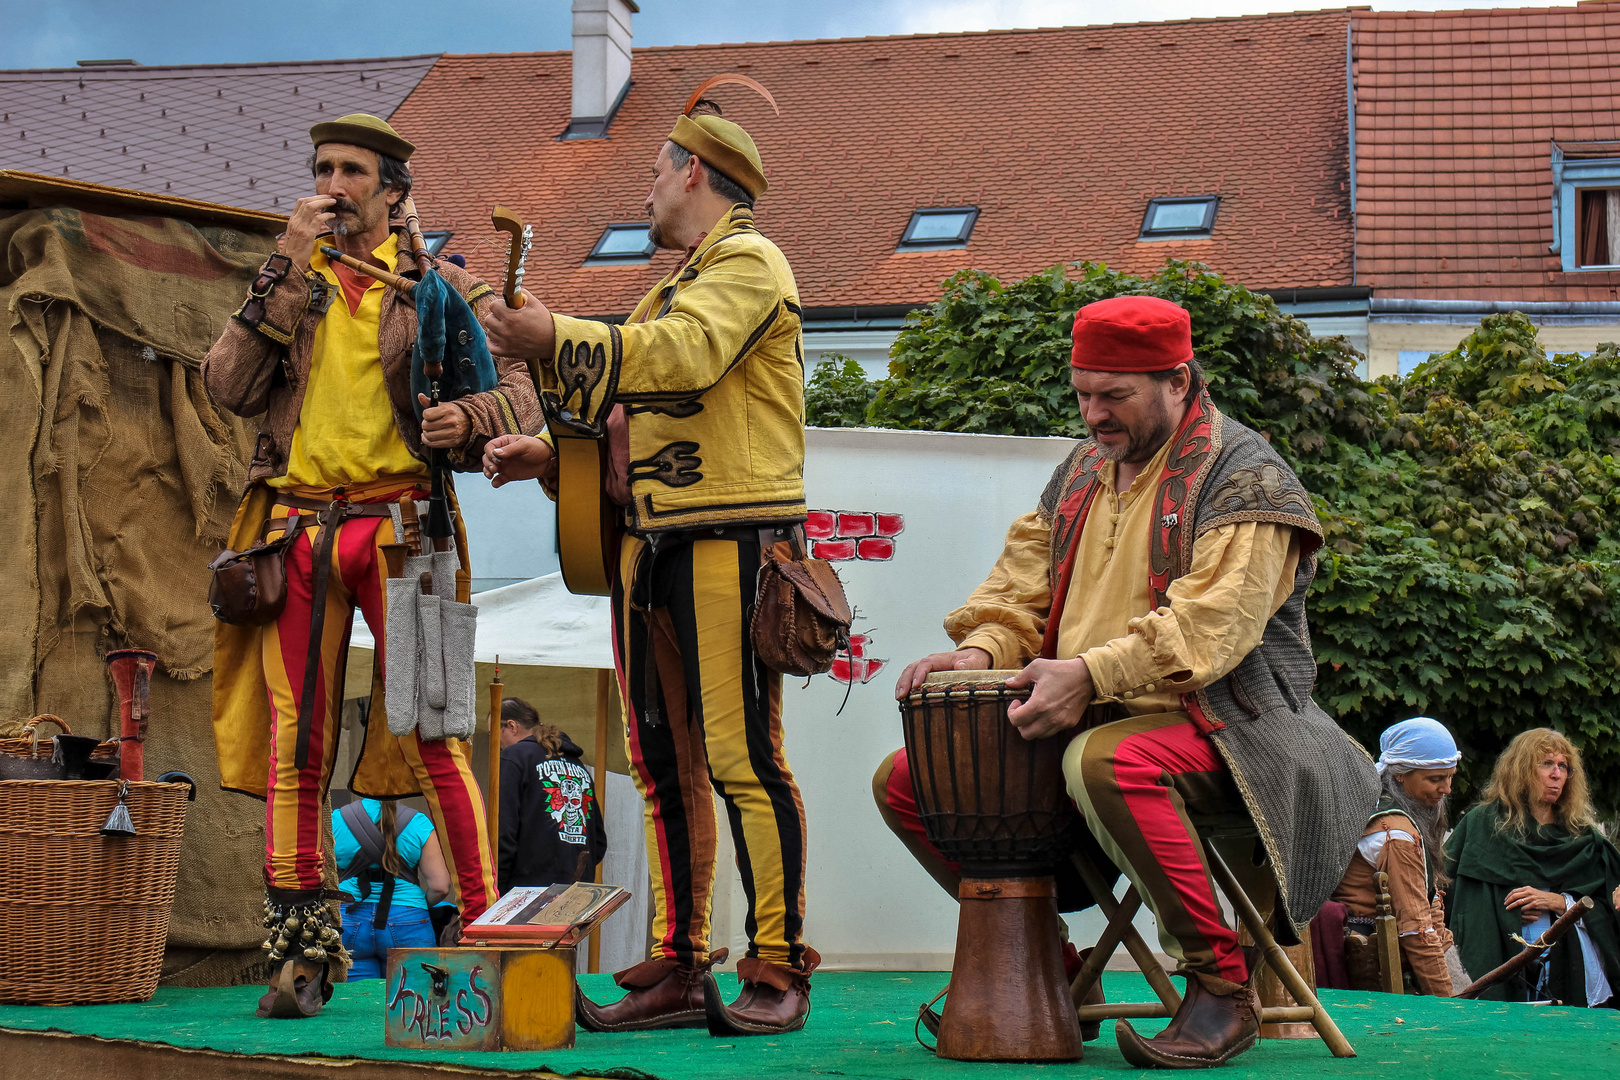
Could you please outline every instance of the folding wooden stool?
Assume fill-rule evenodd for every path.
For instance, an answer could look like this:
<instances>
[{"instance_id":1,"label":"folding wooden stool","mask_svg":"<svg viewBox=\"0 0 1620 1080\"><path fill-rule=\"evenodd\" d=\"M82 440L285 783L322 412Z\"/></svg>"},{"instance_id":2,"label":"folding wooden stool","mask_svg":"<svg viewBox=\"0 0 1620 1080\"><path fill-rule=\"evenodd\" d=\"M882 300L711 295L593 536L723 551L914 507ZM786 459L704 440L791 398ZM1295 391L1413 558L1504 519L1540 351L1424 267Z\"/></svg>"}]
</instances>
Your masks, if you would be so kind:
<instances>
[{"instance_id":1,"label":"folding wooden stool","mask_svg":"<svg viewBox=\"0 0 1620 1080\"><path fill-rule=\"evenodd\" d=\"M1121 900L1115 900L1111 889L1094 864L1080 850L1071 855L1075 866L1108 922L1070 988L1081 1025L1112 1019L1162 1019L1171 1017L1181 1004L1181 998L1152 950L1132 924L1143 900L1132 884ZM1335 1057L1355 1057L1355 1052L1327 1011L1280 946L1254 904L1214 845L1215 840L1258 839L1258 830L1247 815L1230 815L1192 818L1201 840L1214 880L1232 904L1243 927L1247 929L1260 950L1261 962L1270 967L1299 1005L1262 1008L1261 1023L1309 1022ZM1122 943L1160 1000L1156 1002L1081 1005Z\"/></svg>"}]
</instances>

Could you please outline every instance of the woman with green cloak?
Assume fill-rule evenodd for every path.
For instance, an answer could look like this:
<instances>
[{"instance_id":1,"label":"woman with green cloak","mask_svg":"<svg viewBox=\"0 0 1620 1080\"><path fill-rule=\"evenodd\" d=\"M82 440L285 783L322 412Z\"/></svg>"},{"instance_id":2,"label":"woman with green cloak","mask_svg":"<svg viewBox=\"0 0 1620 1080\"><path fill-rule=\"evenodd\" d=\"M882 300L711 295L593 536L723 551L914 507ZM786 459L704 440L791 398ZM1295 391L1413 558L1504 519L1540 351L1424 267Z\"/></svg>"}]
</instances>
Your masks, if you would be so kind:
<instances>
[{"instance_id":1,"label":"woman with green cloak","mask_svg":"<svg viewBox=\"0 0 1620 1080\"><path fill-rule=\"evenodd\" d=\"M1597 827L1579 754L1564 735L1539 727L1519 734L1500 756L1479 804L1465 814L1445 844L1446 865L1453 880L1450 925L1465 967L1476 979L1507 961L1582 897L1590 897L1597 905L1548 952L1545 962L1481 994L1485 1000L1553 1000L1567 1005L1620 1007L1611 987L1620 985L1620 928L1615 905L1620 896L1620 851Z\"/></svg>"}]
</instances>

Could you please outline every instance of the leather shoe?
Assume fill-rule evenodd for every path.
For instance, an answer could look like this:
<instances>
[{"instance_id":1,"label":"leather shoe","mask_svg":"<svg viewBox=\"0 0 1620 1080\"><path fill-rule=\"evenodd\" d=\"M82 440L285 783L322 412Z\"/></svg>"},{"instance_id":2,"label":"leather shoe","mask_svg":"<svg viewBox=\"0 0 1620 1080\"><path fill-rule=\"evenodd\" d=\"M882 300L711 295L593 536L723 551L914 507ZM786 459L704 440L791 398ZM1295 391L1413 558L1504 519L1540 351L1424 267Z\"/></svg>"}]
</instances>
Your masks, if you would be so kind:
<instances>
[{"instance_id":1,"label":"leather shoe","mask_svg":"<svg viewBox=\"0 0 1620 1080\"><path fill-rule=\"evenodd\" d=\"M1195 975L1189 974L1182 1003L1167 1028L1150 1039L1141 1038L1124 1019L1116 1022L1116 1040L1125 1059L1137 1067L1202 1068L1220 1065L1254 1045L1260 1026L1258 999L1249 987L1237 986L1228 994L1215 994Z\"/></svg>"},{"instance_id":2,"label":"leather shoe","mask_svg":"<svg viewBox=\"0 0 1620 1080\"><path fill-rule=\"evenodd\" d=\"M703 979L713 979L707 973L713 965L723 963L729 951L721 948L712 953L707 961L698 965L686 965L667 958L651 960L616 973L615 983L629 992L617 1002L604 1006L592 1002L576 987L577 1018L581 1026L595 1032L620 1032L659 1029L703 1027L706 1021Z\"/></svg>"},{"instance_id":3,"label":"leather shoe","mask_svg":"<svg viewBox=\"0 0 1620 1080\"><path fill-rule=\"evenodd\" d=\"M297 1019L310 1018L318 1014L334 992L328 962L310 960L300 957L287 959L274 969L267 990L258 1003L255 1015L260 1018Z\"/></svg>"},{"instance_id":4,"label":"leather shoe","mask_svg":"<svg viewBox=\"0 0 1620 1080\"><path fill-rule=\"evenodd\" d=\"M703 977L703 990L709 1031L713 1036L768 1035L797 1031L803 1027L810 1009L810 975L820 963L820 955L806 946L799 968L791 968L750 957L739 961L737 972L744 989L729 1007L724 1002L716 980L708 972Z\"/></svg>"}]
</instances>

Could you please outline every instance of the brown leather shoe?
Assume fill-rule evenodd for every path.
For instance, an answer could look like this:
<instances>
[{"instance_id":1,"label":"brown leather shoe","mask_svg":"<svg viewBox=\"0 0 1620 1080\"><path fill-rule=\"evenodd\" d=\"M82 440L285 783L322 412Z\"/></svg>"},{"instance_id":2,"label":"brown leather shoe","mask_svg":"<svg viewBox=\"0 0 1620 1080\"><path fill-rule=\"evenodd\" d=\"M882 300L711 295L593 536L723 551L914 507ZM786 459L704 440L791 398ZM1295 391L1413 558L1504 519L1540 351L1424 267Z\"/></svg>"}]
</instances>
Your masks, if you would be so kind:
<instances>
[{"instance_id":1,"label":"brown leather shoe","mask_svg":"<svg viewBox=\"0 0 1620 1080\"><path fill-rule=\"evenodd\" d=\"M1220 1065L1254 1045L1259 1033L1259 1002L1253 991L1246 987L1237 987L1229 994L1215 994L1197 976L1189 975L1182 1003L1166 1029L1150 1039L1141 1038L1124 1019L1116 1022L1116 1040L1125 1059L1136 1067L1203 1068Z\"/></svg>"},{"instance_id":2,"label":"brown leather shoe","mask_svg":"<svg viewBox=\"0 0 1620 1080\"><path fill-rule=\"evenodd\" d=\"M581 1026L595 1032L620 1032L658 1029L703 1027L706 1019L702 980L713 965L723 963L729 950L719 949L704 964L689 966L667 958L648 961L616 973L614 977L617 985L629 991L622 999L609 1005L597 1005L576 988L577 1017Z\"/></svg>"},{"instance_id":3,"label":"brown leather shoe","mask_svg":"<svg viewBox=\"0 0 1620 1080\"><path fill-rule=\"evenodd\" d=\"M259 1001L255 1014L260 1018L293 1019L309 1018L318 1014L334 992L326 961L313 961L301 957L286 960L273 971L267 991Z\"/></svg>"},{"instance_id":4,"label":"brown leather shoe","mask_svg":"<svg viewBox=\"0 0 1620 1080\"><path fill-rule=\"evenodd\" d=\"M711 1035L725 1037L741 1035L770 1035L797 1031L803 1027L810 1009L810 975L820 963L820 955L807 946L801 961L802 967L795 969L750 957L739 961L737 972L744 989L729 1007L725 1004L713 974L704 974L703 986L708 1026Z\"/></svg>"}]
</instances>

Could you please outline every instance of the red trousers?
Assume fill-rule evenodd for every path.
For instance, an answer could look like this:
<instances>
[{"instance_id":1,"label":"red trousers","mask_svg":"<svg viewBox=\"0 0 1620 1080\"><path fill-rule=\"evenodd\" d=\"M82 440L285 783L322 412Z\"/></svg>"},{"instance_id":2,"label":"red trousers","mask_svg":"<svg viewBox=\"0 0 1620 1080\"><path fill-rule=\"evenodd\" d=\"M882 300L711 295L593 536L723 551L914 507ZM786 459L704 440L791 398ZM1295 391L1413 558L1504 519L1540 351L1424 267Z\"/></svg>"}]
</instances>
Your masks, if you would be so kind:
<instances>
[{"instance_id":1,"label":"red trousers","mask_svg":"<svg viewBox=\"0 0 1620 1080\"><path fill-rule=\"evenodd\" d=\"M307 762L302 771L295 765L299 703L304 685L314 587L315 528L307 528L286 555L287 604L279 619L262 634L262 657L273 723L267 790L265 874L272 885L289 889L313 889L322 887L323 835L322 808L336 758L344 665L355 608L361 610L381 653L384 637L386 564L376 547L394 538L390 518L350 518L341 523L333 549ZM426 799L464 921L476 919L497 897L482 796L469 766L467 744L459 740L424 741L416 733L396 738L383 729L368 731L369 738L395 738ZM286 507L276 506L275 517L286 517Z\"/></svg>"},{"instance_id":2,"label":"red trousers","mask_svg":"<svg viewBox=\"0 0 1620 1080\"><path fill-rule=\"evenodd\" d=\"M1103 850L1134 883L1157 919L1162 947L1185 971L1229 983L1245 983L1248 972L1235 932L1223 914L1200 842L1187 814L1226 814L1243 807L1230 775L1210 741L1183 714L1167 713L1127 718L1079 734L1069 746L1063 763L1069 791ZM893 767L883 787L883 799L894 820L938 859L938 853L927 840L917 809L906 753L902 749L893 756ZM960 867L945 863L953 874Z\"/></svg>"}]
</instances>

